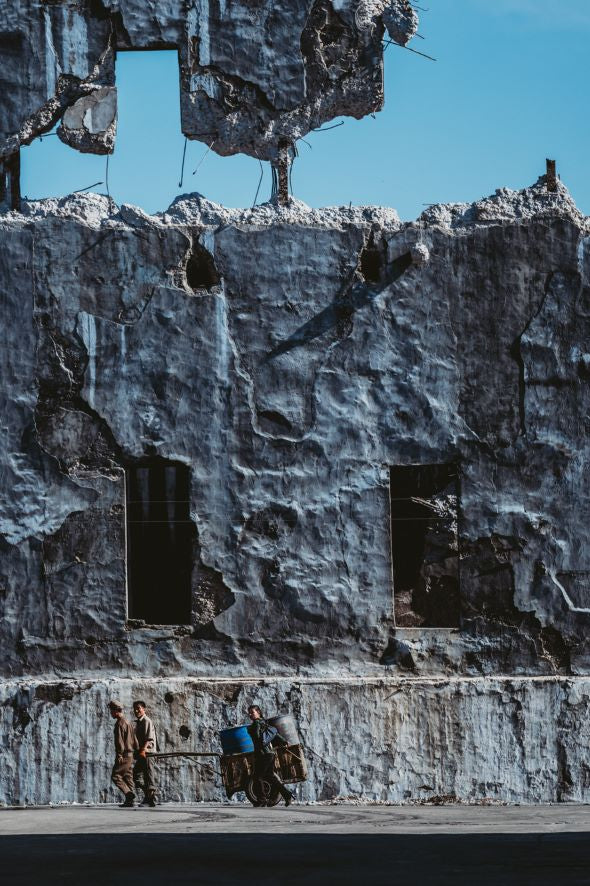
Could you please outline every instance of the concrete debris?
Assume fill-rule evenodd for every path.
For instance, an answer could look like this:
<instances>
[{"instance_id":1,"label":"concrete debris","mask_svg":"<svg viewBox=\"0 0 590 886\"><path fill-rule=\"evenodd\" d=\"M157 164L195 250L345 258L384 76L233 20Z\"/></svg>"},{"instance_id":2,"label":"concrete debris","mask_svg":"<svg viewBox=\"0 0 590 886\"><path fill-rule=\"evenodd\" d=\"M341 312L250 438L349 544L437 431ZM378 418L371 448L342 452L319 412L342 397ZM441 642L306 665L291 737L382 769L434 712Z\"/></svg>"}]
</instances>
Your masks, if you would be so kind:
<instances>
[{"instance_id":1,"label":"concrete debris","mask_svg":"<svg viewBox=\"0 0 590 886\"><path fill-rule=\"evenodd\" d=\"M454 229L468 228L474 225L494 225L518 220L531 221L545 217L552 218L556 216L574 219L582 228L586 223L586 219L575 204L567 188L558 180L555 192L548 192L546 186L546 176L541 176L534 186L517 191L507 188L498 188L494 194L473 203L435 204L429 207L423 212L418 221L428 225L437 225Z\"/></svg>"},{"instance_id":2,"label":"concrete debris","mask_svg":"<svg viewBox=\"0 0 590 886\"><path fill-rule=\"evenodd\" d=\"M400 45L405 46L412 38L416 34L418 26L418 17L416 11L409 1L401 2L394 2L386 3L383 13L383 21L392 40Z\"/></svg>"},{"instance_id":3,"label":"concrete debris","mask_svg":"<svg viewBox=\"0 0 590 886\"><path fill-rule=\"evenodd\" d=\"M392 40L402 46L406 45L416 33L418 25L418 19L417 12L408 0L359 0L355 10L355 23L360 31L378 28L382 20Z\"/></svg>"},{"instance_id":4,"label":"concrete debris","mask_svg":"<svg viewBox=\"0 0 590 886\"><path fill-rule=\"evenodd\" d=\"M0 4L0 57L2 68L2 100L0 104L0 158L12 153L51 129L60 119L66 110L81 97L103 86L114 86L114 68L115 60L112 23L99 2L92 0L59 0L49 3L41 0L4 0Z\"/></svg>"},{"instance_id":5,"label":"concrete debris","mask_svg":"<svg viewBox=\"0 0 590 886\"><path fill-rule=\"evenodd\" d=\"M418 242L412 247L411 252L412 261L416 264L424 264L429 261L430 255L428 248L424 243Z\"/></svg>"}]
</instances>

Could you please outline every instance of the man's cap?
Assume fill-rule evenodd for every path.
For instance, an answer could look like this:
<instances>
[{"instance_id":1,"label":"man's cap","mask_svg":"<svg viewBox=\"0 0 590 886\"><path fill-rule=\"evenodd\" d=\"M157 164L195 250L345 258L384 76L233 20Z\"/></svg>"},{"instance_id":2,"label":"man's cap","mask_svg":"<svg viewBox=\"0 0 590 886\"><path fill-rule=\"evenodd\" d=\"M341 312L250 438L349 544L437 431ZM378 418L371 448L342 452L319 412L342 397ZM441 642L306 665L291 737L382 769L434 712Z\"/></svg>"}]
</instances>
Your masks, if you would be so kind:
<instances>
[{"instance_id":1,"label":"man's cap","mask_svg":"<svg viewBox=\"0 0 590 886\"><path fill-rule=\"evenodd\" d=\"M109 702L109 708L113 710L119 711L123 711L123 706L120 702L116 700L113 700Z\"/></svg>"}]
</instances>

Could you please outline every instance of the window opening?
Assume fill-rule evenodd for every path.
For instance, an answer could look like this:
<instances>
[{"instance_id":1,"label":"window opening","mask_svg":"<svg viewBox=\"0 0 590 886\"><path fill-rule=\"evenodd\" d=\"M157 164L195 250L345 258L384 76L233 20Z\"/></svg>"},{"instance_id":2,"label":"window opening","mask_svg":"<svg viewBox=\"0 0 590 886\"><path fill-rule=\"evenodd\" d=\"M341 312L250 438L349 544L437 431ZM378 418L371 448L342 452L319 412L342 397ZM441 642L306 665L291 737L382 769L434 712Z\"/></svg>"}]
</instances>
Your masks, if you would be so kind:
<instances>
[{"instance_id":1,"label":"window opening","mask_svg":"<svg viewBox=\"0 0 590 886\"><path fill-rule=\"evenodd\" d=\"M391 531L394 590L394 605L396 625L400 627L458 627L460 617L459 570L457 513L458 509L458 474L456 465L400 465L390 468Z\"/></svg>"},{"instance_id":2,"label":"window opening","mask_svg":"<svg viewBox=\"0 0 590 886\"><path fill-rule=\"evenodd\" d=\"M191 620L191 585L193 528L189 508L189 469L183 465L159 462L130 467L126 471L127 563L128 585L128 615L130 619L141 620L148 624L189 624Z\"/></svg>"},{"instance_id":3,"label":"window opening","mask_svg":"<svg viewBox=\"0 0 590 886\"><path fill-rule=\"evenodd\" d=\"M108 193L118 204L131 203L153 213L163 210L179 195L198 190L210 199L229 207L251 206L260 173L260 161L241 153L225 158L201 141L186 141L181 129L178 49L157 48L129 50L119 45L116 53L117 123L114 152L110 157L108 168ZM59 197L78 191L91 191L107 195L107 157L88 153L82 153L63 143L56 134L59 121L52 131L42 135L21 151L23 164L20 179L22 193L30 198ZM196 280L199 287L210 287L208 281ZM268 164L264 163L264 179L268 181ZM186 159L183 178L181 174L184 152ZM0 70L0 94L2 77Z\"/></svg>"}]
</instances>

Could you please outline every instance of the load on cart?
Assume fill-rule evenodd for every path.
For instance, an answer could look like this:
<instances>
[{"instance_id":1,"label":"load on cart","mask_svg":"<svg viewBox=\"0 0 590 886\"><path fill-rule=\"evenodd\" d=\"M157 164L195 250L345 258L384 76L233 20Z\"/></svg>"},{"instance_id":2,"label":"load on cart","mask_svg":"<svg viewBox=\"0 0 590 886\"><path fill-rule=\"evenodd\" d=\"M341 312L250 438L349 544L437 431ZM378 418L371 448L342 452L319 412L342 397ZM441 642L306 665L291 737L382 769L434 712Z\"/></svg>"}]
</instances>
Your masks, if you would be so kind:
<instances>
[{"instance_id":1,"label":"load on cart","mask_svg":"<svg viewBox=\"0 0 590 886\"><path fill-rule=\"evenodd\" d=\"M224 754L220 758L222 779L228 798L238 791L244 791L252 804L258 806L275 806L279 801L281 793L281 785L292 784L305 781L307 777L307 767L295 720L291 715L284 714L265 719L264 724L277 734L271 743L274 754L269 766L275 777L269 777L257 764L254 744L250 733L252 729L245 725L220 731L220 738Z\"/></svg>"}]
</instances>

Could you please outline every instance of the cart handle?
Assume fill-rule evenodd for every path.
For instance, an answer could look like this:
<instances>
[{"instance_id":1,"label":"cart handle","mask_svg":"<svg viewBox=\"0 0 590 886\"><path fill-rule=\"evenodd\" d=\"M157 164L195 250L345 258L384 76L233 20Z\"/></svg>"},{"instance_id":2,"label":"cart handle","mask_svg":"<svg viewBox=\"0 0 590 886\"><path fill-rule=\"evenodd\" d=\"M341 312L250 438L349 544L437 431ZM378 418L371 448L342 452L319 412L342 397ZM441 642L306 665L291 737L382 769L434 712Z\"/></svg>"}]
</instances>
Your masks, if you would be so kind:
<instances>
[{"instance_id":1,"label":"cart handle","mask_svg":"<svg viewBox=\"0 0 590 886\"><path fill-rule=\"evenodd\" d=\"M181 757L221 757L221 754L213 752L191 752L187 751L185 752L170 752L156 753L148 752L146 756L152 758Z\"/></svg>"}]
</instances>

